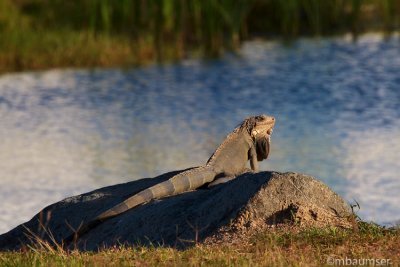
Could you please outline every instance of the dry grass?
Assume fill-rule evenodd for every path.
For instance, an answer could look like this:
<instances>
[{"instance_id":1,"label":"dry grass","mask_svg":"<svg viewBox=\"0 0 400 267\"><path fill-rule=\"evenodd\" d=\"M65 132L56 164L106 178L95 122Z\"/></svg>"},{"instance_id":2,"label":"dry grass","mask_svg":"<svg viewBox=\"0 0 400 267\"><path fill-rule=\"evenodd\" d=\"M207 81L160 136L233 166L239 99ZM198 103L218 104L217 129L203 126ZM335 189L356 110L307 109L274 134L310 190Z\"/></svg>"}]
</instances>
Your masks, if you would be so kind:
<instances>
[{"instance_id":1,"label":"dry grass","mask_svg":"<svg viewBox=\"0 0 400 267\"><path fill-rule=\"evenodd\" d=\"M261 232L251 236L250 241L243 244L230 244L208 245L200 244L186 250L178 250L174 248L158 247L118 247L102 250L98 252L89 252L67 251L58 246L54 247L39 243L37 247L32 247L20 252L0 252L0 266L205 266L320 266L327 265L327 259L389 259L394 267L400 263L400 230L384 228L370 223L358 222L358 231L331 227L325 228L289 229L287 228Z\"/></svg>"}]
</instances>

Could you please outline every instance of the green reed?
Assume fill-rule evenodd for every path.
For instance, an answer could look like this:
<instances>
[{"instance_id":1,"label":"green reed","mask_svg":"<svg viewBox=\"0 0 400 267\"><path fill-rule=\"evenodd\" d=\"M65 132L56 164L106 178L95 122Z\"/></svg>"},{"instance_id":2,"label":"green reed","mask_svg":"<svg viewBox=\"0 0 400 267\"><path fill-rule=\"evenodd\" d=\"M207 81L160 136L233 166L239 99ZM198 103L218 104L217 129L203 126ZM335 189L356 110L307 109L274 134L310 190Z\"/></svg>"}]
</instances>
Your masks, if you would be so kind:
<instances>
[{"instance_id":1,"label":"green reed","mask_svg":"<svg viewBox=\"0 0 400 267\"><path fill-rule=\"evenodd\" d=\"M378 30L390 33L400 27L400 0L116 0L73 0L69 1L59 0L0 0L0 70L51 67L68 59L71 65L79 64L83 66L100 65L140 64L144 62L156 60L160 61L184 58L189 52L205 56L219 56L223 51L236 49L243 40L257 36L266 38L273 37L282 37L286 39L292 39L302 35L320 36L350 32L355 35L370 30ZM113 46L108 56L88 51L84 48L87 41L91 49L100 51L108 46ZM59 51L54 60L48 55L51 50ZM80 62L65 58L72 56L83 58ZM45 61L31 56L37 50L37 57L44 57ZM118 54L118 60L112 57L113 51ZM65 50L71 54L63 56Z\"/></svg>"}]
</instances>

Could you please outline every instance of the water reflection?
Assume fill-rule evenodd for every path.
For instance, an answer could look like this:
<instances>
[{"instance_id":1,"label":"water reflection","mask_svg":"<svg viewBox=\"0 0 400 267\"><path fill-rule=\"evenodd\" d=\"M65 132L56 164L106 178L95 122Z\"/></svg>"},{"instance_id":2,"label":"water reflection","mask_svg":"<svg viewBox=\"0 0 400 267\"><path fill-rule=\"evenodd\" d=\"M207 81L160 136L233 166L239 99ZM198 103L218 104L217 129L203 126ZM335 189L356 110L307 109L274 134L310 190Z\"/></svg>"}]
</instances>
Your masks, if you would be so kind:
<instances>
[{"instance_id":1,"label":"water reflection","mask_svg":"<svg viewBox=\"0 0 400 267\"><path fill-rule=\"evenodd\" d=\"M349 185L345 192L345 196L349 199L353 198L357 200L361 206L360 215L364 218L388 223L396 221L399 217L399 206L398 206L400 187L399 175L400 127L398 123L396 126L379 129L375 128L370 130L359 132L354 131L350 133L348 137L344 138L340 143L343 171L342 176L348 180ZM364 209L368 206L368 210Z\"/></svg>"},{"instance_id":2,"label":"water reflection","mask_svg":"<svg viewBox=\"0 0 400 267\"><path fill-rule=\"evenodd\" d=\"M0 195L0 232L6 231L29 218L46 205L70 195L84 192L102 186L160 174L167 171L203 164L223 138L235 125L248 115L262 113L272 114L278 119L273 138L271 159L261 164L261 169L304 172L318 177L349 200L355 199L361 203L361 218L382 223L400 219L399 192L400 116L400 75L399 38L382 41L379 37L372 35L361 38L356 44L344 38L313 40L300 40L288 48L274 42L248 42L239 55L228 55L221 60L210 62L186 61L181 64L161 67L150 67L132 70L74 70L6 75L0 77Z\"/></svg>"}]
</instances>

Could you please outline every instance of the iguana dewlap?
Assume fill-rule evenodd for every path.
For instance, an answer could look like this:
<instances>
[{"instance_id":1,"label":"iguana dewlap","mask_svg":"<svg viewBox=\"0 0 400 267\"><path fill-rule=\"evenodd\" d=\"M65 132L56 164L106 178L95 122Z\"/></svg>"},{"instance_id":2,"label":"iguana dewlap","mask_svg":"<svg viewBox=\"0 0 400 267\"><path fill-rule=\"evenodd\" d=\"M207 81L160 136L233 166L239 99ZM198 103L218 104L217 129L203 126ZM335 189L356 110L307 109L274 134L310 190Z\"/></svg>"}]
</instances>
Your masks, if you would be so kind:
<instances>
[{"instance_id":1,"label":"iguana dewlap","mask_svg":"<svg viewBox=\"0 0 400 267\"><path fill-rule=\"evenodd\" d=\"M258 162L267 158L270 150L270 138L275 122L274 117L263 115L249 117L246 119L228 135L222 143L208 160L206 165L185 171L174 176L168 180L146 189L130 197L124 201L109 209L99 215L91 221L85 224L75 233L68 237L65 241L69 242L93 228L102 222L118 215L141 204L148 202L154 199L170 196L196 189L208 183L216 184L227 181L243 173L247 170L246 166L249 159L251 168L254 172L258 172Z\"/></svg>"}]
</instances>

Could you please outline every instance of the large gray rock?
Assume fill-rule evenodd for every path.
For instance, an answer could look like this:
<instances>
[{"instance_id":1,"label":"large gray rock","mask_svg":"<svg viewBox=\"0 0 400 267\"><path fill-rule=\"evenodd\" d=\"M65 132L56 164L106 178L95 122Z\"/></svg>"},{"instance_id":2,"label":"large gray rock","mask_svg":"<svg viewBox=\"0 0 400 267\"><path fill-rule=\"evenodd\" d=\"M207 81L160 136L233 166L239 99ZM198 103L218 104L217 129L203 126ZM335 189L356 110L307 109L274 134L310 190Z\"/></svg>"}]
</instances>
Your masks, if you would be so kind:
<instances>
[{"instance_id":1,"label":"large gray rock","mask_svg":"<svg viewBox=\"0 0 400 267\"><path fill-rule=\"evenodd\" d=\"M340 197L321 182L312 177L294 173L261 172L257 174L247 173L240 176L230 182L207 189L201 189L154 201L138 207L105 222L81 237L77 247L82 250L91 250L123 244L162 245L167 246L186 247L214 235L222 229L248 229L286 223L321 226L325 225L348 226L347 217L351 214L349 207ZM46 207L29 221L0 236L0 250L17 250L30 243L33 236L52 242L62 243L62 240L72 233L70 226L76 228L83 222L87 222L100 213L134 194L146 188L170 178L179 172L170 172L152 179L145 179L103 188L84 194L68 198Z\"/></svg>"}]
</instances>

